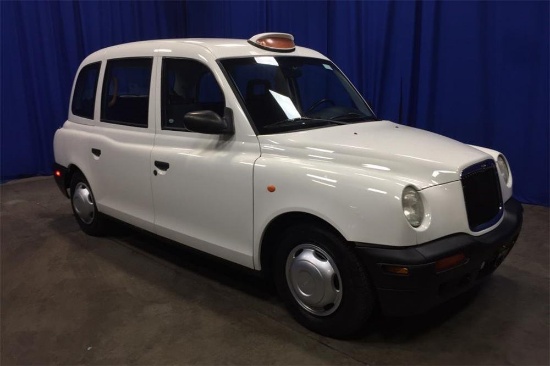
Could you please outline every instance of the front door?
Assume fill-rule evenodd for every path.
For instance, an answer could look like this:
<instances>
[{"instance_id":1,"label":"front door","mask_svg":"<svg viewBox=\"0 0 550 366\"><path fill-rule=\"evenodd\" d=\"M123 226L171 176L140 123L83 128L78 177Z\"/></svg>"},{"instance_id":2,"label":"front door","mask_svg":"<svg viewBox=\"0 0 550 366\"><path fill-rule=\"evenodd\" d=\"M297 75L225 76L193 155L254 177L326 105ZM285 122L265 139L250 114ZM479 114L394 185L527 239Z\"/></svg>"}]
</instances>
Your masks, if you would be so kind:
<instances>
[{"instance_id":1,"label":"front door","mask_svg":"<svg viewBox=\"0 0 550 366\"><path fill-rule=\"evenodd\" d=\"M256 136L236 133L232 135L214 135L192 132L186 129L183 118L186 113L201 110L211 110L223 116L226 100L211 70L205 65L195 60L164 58L162 62L161 103L161 125L156 134L151 158L152 184L156 232L161 235L198 249L249 267L253 267L253 174L254 162L259 156L259 146Z\"/></svg>"}]
</instances>

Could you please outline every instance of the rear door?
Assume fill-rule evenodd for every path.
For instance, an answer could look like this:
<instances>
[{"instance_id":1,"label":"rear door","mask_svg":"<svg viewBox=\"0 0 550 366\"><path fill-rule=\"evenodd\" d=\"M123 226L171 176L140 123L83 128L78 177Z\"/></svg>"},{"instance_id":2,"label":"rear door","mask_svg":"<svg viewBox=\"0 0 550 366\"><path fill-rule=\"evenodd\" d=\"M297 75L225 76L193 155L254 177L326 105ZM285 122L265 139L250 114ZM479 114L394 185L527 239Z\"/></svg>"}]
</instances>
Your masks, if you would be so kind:
<instances>
[{"instance_id":1,"label":"rear door","mask_svg":"<svg viewBox=\"0 0 550 366\"><path fill-rule=\"evenodd\" d=\"M152 88L153 57L134 57L107 60L101 89L100 112L100 120L96 125L96 131L91 137L91 147L89 153L93 174L90 180L99 210L107 214L148 230L154 230L154 216L151 183L150 157L154 142L154 101L150 97Z\"/></svg>"}]
</instances>

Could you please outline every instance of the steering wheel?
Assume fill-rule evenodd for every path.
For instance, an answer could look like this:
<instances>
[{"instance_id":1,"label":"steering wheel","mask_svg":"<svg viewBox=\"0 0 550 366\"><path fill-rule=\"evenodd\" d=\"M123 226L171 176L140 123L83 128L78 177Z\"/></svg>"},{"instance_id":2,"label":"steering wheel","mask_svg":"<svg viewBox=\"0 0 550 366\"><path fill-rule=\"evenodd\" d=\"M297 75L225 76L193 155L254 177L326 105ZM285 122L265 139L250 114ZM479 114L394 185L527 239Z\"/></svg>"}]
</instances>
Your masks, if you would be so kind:
<instances>
[{"instance_id":1,"label":"steering wheel","mask_svg":"<svg viewBox=\"0 0 550 366\"><path fill-rule=\"evenodd\" d=\"M314 103L306 110L306 114L314 110L319 106L325 103L329 103L333 106L335 106L336 105L334 101L333 100L326 98L324 98L319 100Z\"/></svg>"}]
</instances>

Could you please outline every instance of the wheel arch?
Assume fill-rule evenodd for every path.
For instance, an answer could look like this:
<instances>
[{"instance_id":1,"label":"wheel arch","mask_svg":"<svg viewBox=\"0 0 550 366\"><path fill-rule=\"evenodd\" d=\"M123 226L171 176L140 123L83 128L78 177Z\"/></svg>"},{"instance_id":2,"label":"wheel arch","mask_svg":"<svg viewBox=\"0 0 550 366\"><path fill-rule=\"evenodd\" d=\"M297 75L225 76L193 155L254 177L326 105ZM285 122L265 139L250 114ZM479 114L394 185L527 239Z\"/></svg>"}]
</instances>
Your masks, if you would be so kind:
<instances>
[{"instance_id":1,"label":"wheel arch","mask_svg":"<svg viewBox=\"0 0 550 366\"><path fill-rule=\"evenodd\" d=\"M309 213L297 211L283 213L281 214L271 220L264 230L260 244L259 250L260 254L260 259L261 271L267 279L271 278L273 262L272 261L279 240L285 229L293 225L300 224L309 224L318 226L330 231L341 238L352 247L353 244L347 241L345 238L335 227L325 220L319 217Z\"/></svg>"},{"instance_id":2,"label":"wheel arch","mask_svg":"<svg viewBox=\"0 0 550 366\"><path fill-rule=\"evenodd\" d=\"M84 176L86 179L86 177L82 170L75 164L71 163L67 168L67 175L66 173L65 183L66 189L70 189L72 179L75 173L78 172Z\"/></svg>"}]
</instances>

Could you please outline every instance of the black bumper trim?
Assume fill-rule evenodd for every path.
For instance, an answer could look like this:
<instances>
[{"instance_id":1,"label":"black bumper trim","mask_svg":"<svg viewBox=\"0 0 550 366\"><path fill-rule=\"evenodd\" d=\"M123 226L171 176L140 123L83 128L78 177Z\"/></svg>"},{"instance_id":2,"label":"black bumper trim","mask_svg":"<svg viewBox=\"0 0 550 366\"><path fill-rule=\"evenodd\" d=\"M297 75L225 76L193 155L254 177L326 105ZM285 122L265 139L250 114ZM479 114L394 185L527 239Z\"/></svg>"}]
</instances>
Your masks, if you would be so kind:
<instances>
[{"instance_id":1,"label":"black bumper trim","mask_svg":"<svg viewBox=\"0 0 550 366\"><path fill-rule=\"evenodd\" d=\"M401 248L390 248L360 243L356 243L356 252L366 267L376 289L382 310L386 315L407 315L423 312L460 294L475 286L482 278L491 273L500 265L515 243L521 229L523 218L523 209L520 203L512 198L506 202L502 221L499 226L486 234L477 237L462 233L453 235L420 245ZM435 272L435 261L458 253L462 253L469 259L459 266L439 273ZM388 274L382 270L382 265L403 265L409 268L409 276Z\"/></svg>"}]
</instances>

